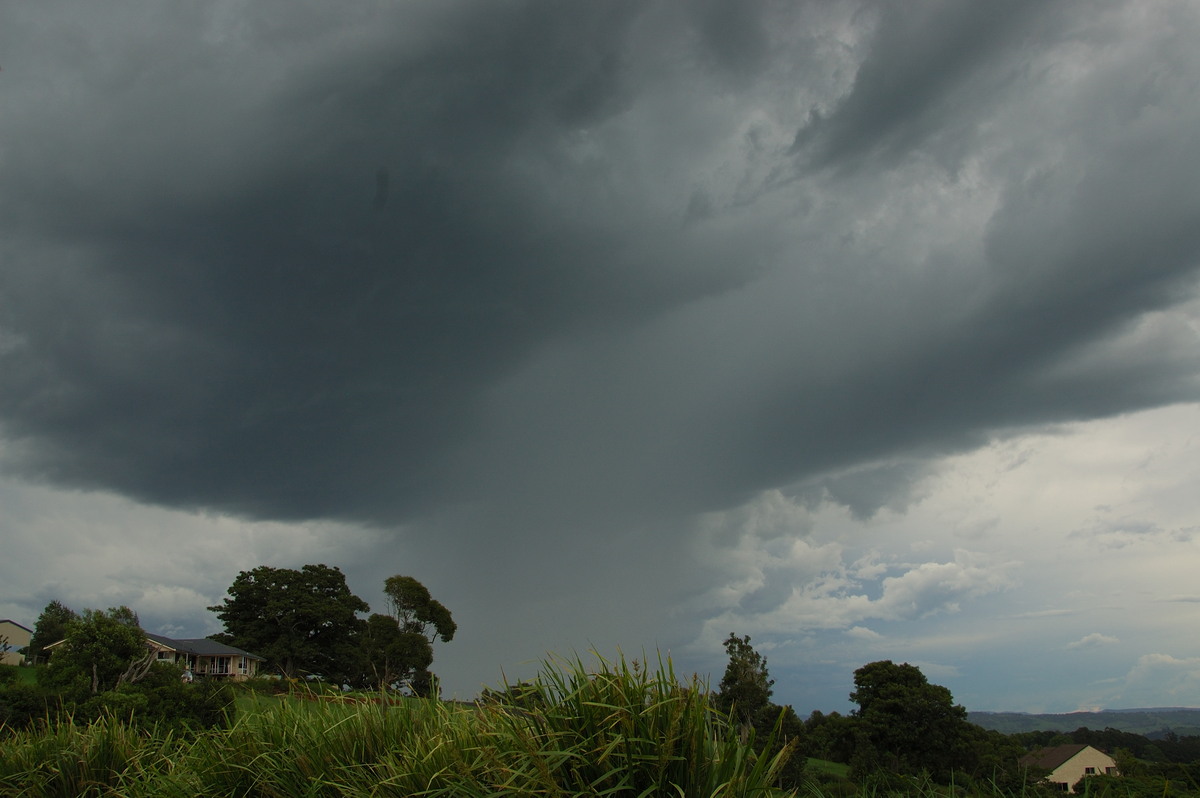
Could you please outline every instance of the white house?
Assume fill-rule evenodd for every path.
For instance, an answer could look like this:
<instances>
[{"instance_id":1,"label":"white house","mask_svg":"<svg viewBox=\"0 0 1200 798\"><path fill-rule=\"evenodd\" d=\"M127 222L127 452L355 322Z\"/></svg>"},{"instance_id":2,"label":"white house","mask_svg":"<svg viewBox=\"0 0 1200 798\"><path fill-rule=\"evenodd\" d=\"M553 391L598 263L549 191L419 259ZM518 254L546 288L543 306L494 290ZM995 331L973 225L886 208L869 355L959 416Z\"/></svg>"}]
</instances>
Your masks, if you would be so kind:
<instances>
[{"instance_id":1,"label":"white house","mask_svg":"<svg viewBox=\"0 0 1200 798\"><path fill-rule=\"evenodd\" d=\"M208 639L174 639L146 632L147 644L155 650L157 661L181 665L194 675L239 680L254 677L257 673L263 658L249 652Z\"/></svg>"},{"instance_id":2,"label":"white house","mask_svg":"<svg viewBox=\"0 0 1200 798\"><path fill-rule=\"evenodd\" d=\"M1096 775L1119 775L1115 761L1108 755L1090 745L1080 744L1068 744L1043 749L1026 755L1020 759L1020 765L1050 771L1045 780L1067 793L1074 792L1074 785L1085 776Z\"/></svg>"},{"instance_id":3,"label":"white house","mask_svg":"<svg viewBox=\"0 0 1200 798\"><path fill-rule=\"evenodd\" d=\"M18 650L28 646L34 631L10 619L1 619L0 624L0 642L4 643L0 651L0 664L19 665L23 663L23 656Z\"/></svg>"}]
</instances>

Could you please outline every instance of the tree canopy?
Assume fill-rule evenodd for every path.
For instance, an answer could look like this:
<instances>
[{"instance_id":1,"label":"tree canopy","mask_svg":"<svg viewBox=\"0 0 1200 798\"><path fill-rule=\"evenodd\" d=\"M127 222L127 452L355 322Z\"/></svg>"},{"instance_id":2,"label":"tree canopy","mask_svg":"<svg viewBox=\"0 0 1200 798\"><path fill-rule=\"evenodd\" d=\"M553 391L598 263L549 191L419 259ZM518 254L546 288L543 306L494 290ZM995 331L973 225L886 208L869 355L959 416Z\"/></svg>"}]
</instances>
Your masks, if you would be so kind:
<instances>
[{"instance_id":1,"label":"tree canopy","mask_svg":"<svg viewBox=\"0 0 1200 798\"><path fill-rule=\"evenodd\" d=\"M77 614L58 600L52 600L46 606L36 621L33 634L27 648L25 656L30 661L35 663L43 661L46 656L45 650L46 646L64 640L67 635L67 628L69 623L77 618Z\"/></svg>"},{"instance_id":2,"label":"tree canopy","mask_svg":"<svg viewBox=\"0 0 1200 798\"><path fill-rule=\"evenodd\" d=\"M422 634L432 643L436 638L448 643L458 629L448 609L432 597L428 589L420 582L411 576L395 575L385 580L385 594L390 612L403 631Z\"/></svg>"},{"instance_id":3,"label":"tree canopy","mask_svg":"<svg viewBox=\"0 0 1200 798\"><path fill-rule=\"evenodd\" d=\"M754 748L761 753L766 750L766 741L773 739L773 746L768 753L773 756L787 746L791 749L786 762L781 771L779 786L790 788L799 787L803 778L807 754L802 749L804 726L791 706L779 706L770 701L774 680L770 678L765 657L751 646L750 636L739 637L731 633L724 643L729 660L714 699L714 705L738 721L747 736L752 730L755 736Z\"/></svg>"},{"instance_id":4,"label":"tree canopy","mask_svg":"<svg viewBox=\"0 0 1200 798\"><path fill-rule=\"evenodd\" d=\"M458 629L449 610L434 598L421 582L411 576L395 575L385 580L384 591L390 614L374 614L369 618L364 640L364 653L378 684L388 685L398 682L406 683L415 694L424 695L434 692L433 674L428 670L433 660L432 644L437 640L449 643Z\"/></svg>"},{"instance_id":5,"label":"tree canopy","mask_svg":"<svg viewBox=\"0 0 1200 798\"><path fill-rule=\"evenodd\" d=\"M724 643L729 659L716 696L716 706L727 712L736 712L745 724L758 712L769 705L774 681L769 676L765 657L752 647L748 635L740 638L731 633Z\"/></svg>"},{"instance_id":6,"label":"tree canopy","mask_svg":"<svg viewBox=\"0 0 1200 798\"><path fill-rule=\"evenodd\" d=\"M300 570L262 566L238 574L221 604L209 607L223 623L226 631L216 639L263 657L286 677L310 674L318 674L337 679L350 677L359 659L358 636L365 623L357 614L369 611L367 603L351 592L340 569L320 564L303 566Z\"/></svg>"},{"instance_id":7,"label":"tree canopy","mask_svg":"<svg viewBox=\"0 0 1200 798\"><path fill-rule=\"evenodd\" d=\"M860 707L853 714L857 721L858 743L855 753L860 767L869 769L881 766L898 773L929 772L939 779L956 769L972 769L974 763L971 748L973 726L966 721L966 709L953 703L951 692L943 686L931 684L917 667L906 663L898 665L889 660L868 663L854 672L855 689L849 696Z\"/></svg>"},{"instance_id":8,"label":"tree canopy","mask_svg":"<svg viewBox=\"0 0 1200 798\"><path fill-rule=\"evenodd\" d=\"M123 606L104 611L88 609L67 624L63 642L52 650L49 664L40 677L44 683L73 695L95 694L114 689L124 684L136 682L146 674L153 659L135 612Z\"/></svg>"}]
</instances>

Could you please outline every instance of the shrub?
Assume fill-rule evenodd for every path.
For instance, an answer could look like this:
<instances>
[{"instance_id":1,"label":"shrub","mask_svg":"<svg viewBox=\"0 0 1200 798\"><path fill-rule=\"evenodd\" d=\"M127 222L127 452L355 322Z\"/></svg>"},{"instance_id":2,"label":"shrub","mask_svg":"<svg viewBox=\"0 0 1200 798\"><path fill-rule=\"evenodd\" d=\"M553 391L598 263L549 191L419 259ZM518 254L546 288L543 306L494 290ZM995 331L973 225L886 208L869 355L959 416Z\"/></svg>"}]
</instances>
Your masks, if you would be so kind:
<instances>
[{"instance_id":1,"label":"shrub","mask_svg":"<svg viewBox=\"0 0 1200 798\"><path fill-rule=\"evenodd\" d=\"M59 712L59 702L57 696L34 684L17 683L0 690L0 724L11 729L24 729L39 721L48 721L57 716Z\"/></svg>"}]
</instances>

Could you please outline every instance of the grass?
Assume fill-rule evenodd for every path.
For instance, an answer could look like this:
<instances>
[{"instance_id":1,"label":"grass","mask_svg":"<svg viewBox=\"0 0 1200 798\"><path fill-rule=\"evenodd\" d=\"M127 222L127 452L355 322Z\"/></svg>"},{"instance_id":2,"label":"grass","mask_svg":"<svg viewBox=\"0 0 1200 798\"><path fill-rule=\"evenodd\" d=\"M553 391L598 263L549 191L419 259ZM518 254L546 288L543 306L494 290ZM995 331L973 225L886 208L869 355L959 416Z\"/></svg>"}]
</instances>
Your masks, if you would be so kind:
<instances>
[{"instance_id":1,"label":"grass","mask_svg":"<svg viewBox=\"0 0 1200 798\"><path fill-rule=\"evenodd\" d=\"M360 796L674 796L711 798L783 794L770 786L782 760L758 757L711 705L704 685L677 680L668 658L651 672L636 662L598 660L587 664L580 659L548 661L534 683L538 694L534 708L521 708L496 701L473 707L420 699L388 704L287 700L266 696L242 697L232 726L184 737L159 728L135 730L109 717L88 726L65 721L30 731L12 733L0 748L0 794L15 796L193 796L200 795L356 798Z\"/></svg>"},{"instance_id":2,"label":"grass","mask_svg":"<svg viewBox=\"0 0 1200 798\"><path fill-rule=\"evenodd\" d=\"M37 685L37 669L30 666L21 666L16 669L17 679L17 683L32 685Z\"/></svg>"},{"instance_id":3,"label":"grass","mask_svg":"<svg viewBox=\"0 0 1200 798\"><path fill-rule=\"evenodd\" d=\"M807 761L806 772L814 775L819 774L827 774L838 778L849 779L850 765L810 757Z\"/></svg>"}]
</instances>

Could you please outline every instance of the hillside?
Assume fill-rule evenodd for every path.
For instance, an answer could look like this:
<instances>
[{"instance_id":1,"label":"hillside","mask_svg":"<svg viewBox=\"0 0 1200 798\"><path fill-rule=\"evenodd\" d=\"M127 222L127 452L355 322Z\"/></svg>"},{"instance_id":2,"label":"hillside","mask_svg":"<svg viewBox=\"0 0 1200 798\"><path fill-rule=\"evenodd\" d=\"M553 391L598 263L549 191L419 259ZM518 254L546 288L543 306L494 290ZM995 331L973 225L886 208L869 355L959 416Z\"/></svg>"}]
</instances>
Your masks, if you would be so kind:
<instances>
[{"instance_id":1,"label":"hillside","mask_svg":"<svg viewBox=\"0 0 1200 798\"><path fill-rule=\"evenodd\" d=\"M1110 710L1095 712L1078 712L1058 714L1036 714L1009 712L968 712L969 721L985 728L1008 734L1029 731L1053 730L1069 732L1082 727L1097 730L1112 728L1153 738L1164 736L1168 731L1180 736L1200 736L1200 708L1146 708L1144 709Z\"/></svg>"}]
</instances>

